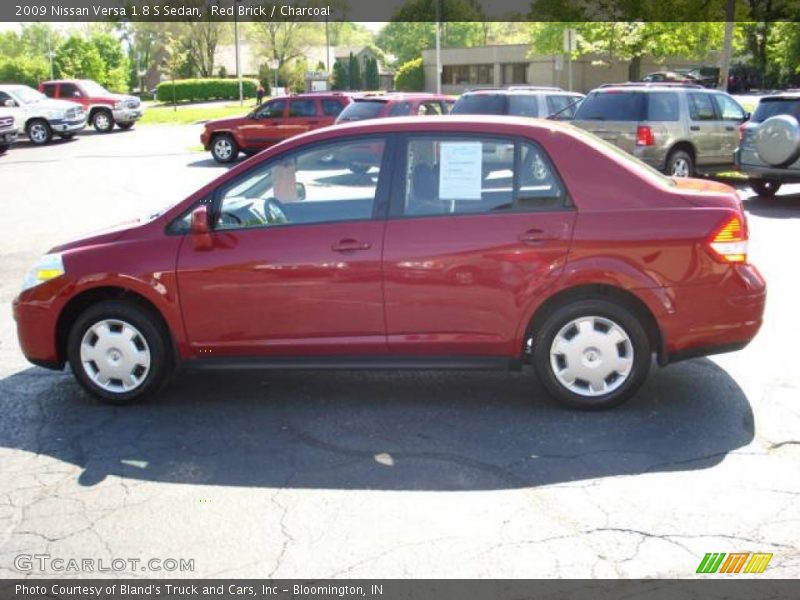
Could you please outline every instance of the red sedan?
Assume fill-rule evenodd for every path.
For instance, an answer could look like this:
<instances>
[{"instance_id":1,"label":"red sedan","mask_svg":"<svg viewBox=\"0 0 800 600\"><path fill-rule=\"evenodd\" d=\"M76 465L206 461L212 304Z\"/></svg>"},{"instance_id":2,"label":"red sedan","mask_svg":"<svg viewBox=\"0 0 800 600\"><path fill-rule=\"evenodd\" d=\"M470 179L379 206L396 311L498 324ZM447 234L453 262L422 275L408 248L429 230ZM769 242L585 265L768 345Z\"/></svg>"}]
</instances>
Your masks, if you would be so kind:
<instances>
[{"instance_id":1,"label":"red sedan","mask_svg":"<svg viewBox=\"0 0 800 600\"><path fill-rule=\"evenodd\" d=\"M384 119L323 129L287 140L242 164L149 221L52 249L32 270L13 306L23 353L34 364L59 369L68 361L82 386L103 400L124 404L154 393L178 365L201 368L520 368L530 362L552 397L570 406L589 409L610 407L631 398L645 379L655 354L658 364L743 348L759 331L765 300L765 281L747 259L748 230L739 199L729 186L704 181L669 179L588 133L557 122L485 116ZM374 153L359 172L348 168L366 146Z\"/></svg>"}]
</instances>

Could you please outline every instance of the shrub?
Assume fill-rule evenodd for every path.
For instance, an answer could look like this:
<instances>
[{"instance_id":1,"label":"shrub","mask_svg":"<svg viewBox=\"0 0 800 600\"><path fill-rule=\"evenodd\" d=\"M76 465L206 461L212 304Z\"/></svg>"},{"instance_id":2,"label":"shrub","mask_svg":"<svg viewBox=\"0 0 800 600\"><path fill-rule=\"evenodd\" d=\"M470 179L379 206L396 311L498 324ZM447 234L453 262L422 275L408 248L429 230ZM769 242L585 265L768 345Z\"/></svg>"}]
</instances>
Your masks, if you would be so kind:
<instances>
[{"instance_id":1,"label":"shrub","mask_svg":"<svg viewBox=\"0 0 800 600\"><path fill-rule=\"evenodd\" d=\"M423 91L425 84L424 70L422 58L417 58L405 63L398 68L395 78L395 86L398 91Z\"/></svg>"},{"instance_id":2,"label":"shrub","mask_svg":"<svg viewBox=\"0 0 800 600\"><path fill-rule=\"evenodd\" d=\"M7 58L0 57L0 82L7 83L15 83L27 85L37 89L39 82L49 78L49 68L46 59L21 57Z\"/></svg>"},{"instance_id":3,"label":"shrub","mask_svg":"<svg viewBox=\"0 0 800 600\"><path fill-rule=\"evenodd\" d=\"M172 81L166 81L158 84L156 91L156 99L161 102L184 101L197 101L238 99L239 95L238 79L208 79L188 79ZM257 85L257 79L242 79L244 98L250 98L255 97Z\"/></svg>"}]
</instances>

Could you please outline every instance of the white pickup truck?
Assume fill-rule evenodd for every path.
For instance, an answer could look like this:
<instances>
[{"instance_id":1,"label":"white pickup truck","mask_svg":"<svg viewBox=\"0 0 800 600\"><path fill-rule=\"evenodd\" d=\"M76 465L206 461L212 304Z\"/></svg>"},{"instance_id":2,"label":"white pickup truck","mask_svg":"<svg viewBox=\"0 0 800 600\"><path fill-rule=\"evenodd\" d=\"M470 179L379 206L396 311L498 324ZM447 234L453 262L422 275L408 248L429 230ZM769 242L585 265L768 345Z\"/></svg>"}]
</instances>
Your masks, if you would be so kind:
<instances>
[{"instance_id":1,"label":"white pickup truck","mask_svg":"<svg viewBox=\"0 0 800 600\"><path fill-rule=\"evenodd\" d=\"M0 107L0 154L4 154L17 139L17 130L14 118L9 109Z\"/></svg>"},{"instance_id":2,"label":"white pickup truck","mask_svg":"<svg viewBox=\"0 0 800 600\"><path fill-rule=\"evenodd\" d=\"M0 106L11 113L15 120L18 132L27 135L31 142L38 145L45 144L51 141L54 133L65 139L73 137L75 133L86 126L86 113L81 105L73 102L49 99L43 94L25 85L15 85L0 85Z\"/></svg>"}]
</instances>

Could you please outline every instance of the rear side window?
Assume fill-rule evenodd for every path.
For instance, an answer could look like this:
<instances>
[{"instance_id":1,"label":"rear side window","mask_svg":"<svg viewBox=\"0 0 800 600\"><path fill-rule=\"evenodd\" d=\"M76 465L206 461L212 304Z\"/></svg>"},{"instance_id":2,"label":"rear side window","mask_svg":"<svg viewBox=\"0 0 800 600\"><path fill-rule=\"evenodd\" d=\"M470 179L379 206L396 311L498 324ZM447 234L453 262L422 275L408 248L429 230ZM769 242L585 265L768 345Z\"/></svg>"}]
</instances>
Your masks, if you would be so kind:
<instances>
[{"instance_id":1,"label":"rear side window","mask_svg":"<svg viewBox=\"0 0 800 600\"><path fill-rule=\"evenodd\" d=\"M437 102L424 102L419 105L417 112L418 115L427 116L433 116L442 114L442 110L440 104Z\"/></svg>"},{"instance_id":2,"label":"rear side window","mask_svg":"<svg viewBox=\"0 0 800 600\"><path fill-rule=\"evenodd\" d=\"M776 115L791 115L800 118L800 98L796 99L762 99L752 117L752 121L757 122L761 122Z\"/></svg>"},{"instance_id":3,"label":"rear side window","mask_svg":"<svg viewBox=\"0 0 800 600\"><path fill-rule=\"evenodd\" d=\"M411 111L411 102L396 102L391 105L389 109L388 116L405 116L410 115Z\"/></svg>"},{"instance_id":4,"label":"rear side window","mask_svg":"<svg viewBox=\"0 0 800 600\"><path fill-rule=\"evenodd\" d=\"M53 99L56 95L56 84L49 83L43 85L42 92L48 97Z\"/></svg>"},{"instance_id":5,"label":"rear side window","mask_svg":"<svg viewBox=\"0 0 800 600\"><path fill-rule=\"evenodd\" d=\"M285 100L273 100L268 103L258 110L257 116L260 118L282 118L286 104Z\"/></svg>"},{"instance_id":6,"label":"rear side window","mask_svg":"<svg viewBox=\"0 0 800 600\"><path fill-rule=\"evenodd\" d=\"M716 115L710 94L701 94L691 93L688 95L691 119L696 121L709 120L716 120Z\"/></svg>"},{"instance_id":7,"label":"rear side window","mask_svg":"<svg viewBox=\"0 0 800 600\"><path fill-rule=\"evenodd\" d=\"M627 91L611 90L609 91L600 91L589 94L580 105L575 115L575 120L635 121L644 121L644 104L645 94L637 91Z\"/></svg>"},{"instance_id":8,"label":"rear side window","mask_svg":"<svg viewBox=\"0 0 800 600\"><path fill-rule=\"evenodd\" d=\"M340 113L339 121L356 121L378 117L385 103L384 101L374 101L357 100L349 105Z\"/></svg>"},{"instance_id":9,"label":"rear side window","mask_svg":"<svg viewBox=\"0 0 800 600\"><path fill-rule=\"evenodd\" d=\"M329 116L338 116L342 111L344 107L342 103L337 100L323 99L322 102L322 110L324 115Z\"/></svg>"},{"instance_id":10,"label":"rear side window","mask_svg":"<svg viewBox=\"0 0 800 600\"><path fill-rule=\"evenodd\" d=\"M289 112L289 117L312 117L316 115L315 100L307 99L298 99L290 101Z\"/></svg>"},{"instance_id":11,"label":"rear side window","mask_svg":"<svg viewBox=\"0 0 800 600\"><path fill-rule=\"evenodd\" d=\"M505 95L497 94L465 94L458 99L452 109L451 114L495 114L497 115L506 114L507 98Z\"/></svg>"},{"instance_id":12,"label":"rear side window","mask_svg":"<svg viewBox=\"0 0 800 600\"><path fill-rule=\"evenodd\" d=\"M533 95L518 95L514 94L509 96L508 102L510 115L532 117L539 117L538 104L538 98Z\"/></svg>"},{"instance_id":13,"label":"rear side window","mask_svg":"<svg viewBox=\"0 0 800 600\"><path fill-rule=\"evenodd\" d=\"M503 211L532 211L564 208L564 189L548 158L540 147L533 143L491 138L482 138L421 136L409 139L406 152L406 188L402 214L410 216L428 216L454 214L482 214Z\"/></svg>"},{"instance_id":14,"label":"rear side window","mask_svg":"<svg viewBox=\"0 0 800 600\"><path fill-rule=\"evenodd\" d=\"M647 96L648 100L647 120L652 121L678 121L680 112L679 107L679 99L677 93L667 92L652 92Z\"/></svg>"}]
</instances>

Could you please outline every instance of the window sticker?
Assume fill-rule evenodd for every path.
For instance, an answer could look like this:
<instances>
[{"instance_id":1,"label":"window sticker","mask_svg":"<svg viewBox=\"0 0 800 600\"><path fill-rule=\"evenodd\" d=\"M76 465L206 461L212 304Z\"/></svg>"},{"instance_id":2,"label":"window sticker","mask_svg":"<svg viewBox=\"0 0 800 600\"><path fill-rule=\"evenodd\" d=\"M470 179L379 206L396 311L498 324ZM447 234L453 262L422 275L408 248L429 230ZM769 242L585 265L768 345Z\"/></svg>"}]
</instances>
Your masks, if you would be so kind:
<instances>
[{"instance_id":1,"label":"window sticker","mask_svg":"<svg viewBox=\"0 0 800 600\"><path fill-rule=\"evenodd\" d=\"M450 200L481 200L482 176L482 144L478 142L442 142L440 146L440 169L439 182L440 198Z\"/></svg>"}]
</instances>

